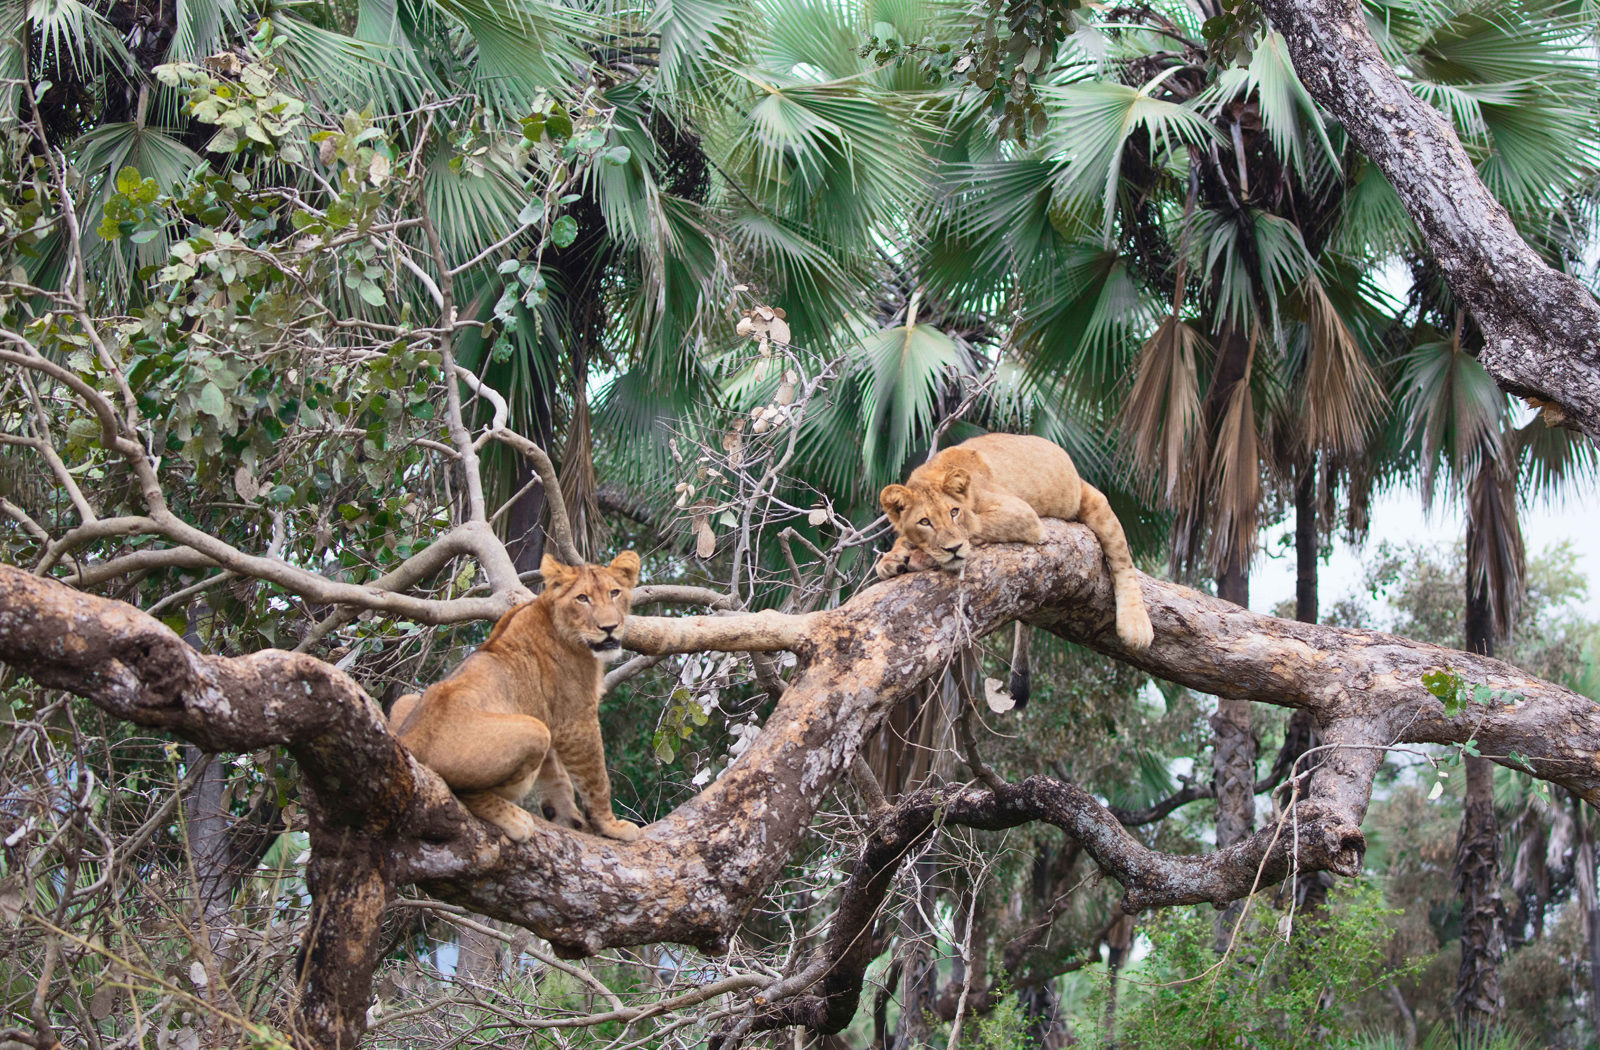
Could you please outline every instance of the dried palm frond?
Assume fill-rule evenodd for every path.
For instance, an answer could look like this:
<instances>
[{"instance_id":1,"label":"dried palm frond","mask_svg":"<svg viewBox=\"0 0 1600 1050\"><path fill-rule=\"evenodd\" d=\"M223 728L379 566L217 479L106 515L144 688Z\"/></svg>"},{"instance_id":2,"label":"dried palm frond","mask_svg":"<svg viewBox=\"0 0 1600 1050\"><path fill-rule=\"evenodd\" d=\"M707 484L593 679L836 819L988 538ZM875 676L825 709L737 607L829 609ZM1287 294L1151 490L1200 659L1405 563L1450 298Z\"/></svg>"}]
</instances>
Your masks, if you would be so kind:
<instances>
[{"instance_id":1,"label":"dried palm frond","mask_svg":"<svg viewBox=\"0 0 1600 1050\"><path fill-rule=\"evenodd\" d=\"M1307 356L1303 382L1306 409L1304 440L1310 451L1325 451L1342 458L1355 458L1365 450L1386 396L1369 359L1329 297L1319 278L1311 271L1301 283L1296 298L1307 335Z\"/></svg>"},{"instance_id":2,"label":"dried palm frond","mask_svg":"<svg viewBox=\"0 0 1600 1050\"><path fill-rule=\"evenodd\" d=\"M579 375L575 390L572 416L559 469L559 481L569 512L573 539L580 553L587 559L596 558L607 542L608 530L599 506L598 495L599 485L593 459L594 449L587 395L586 396L586 369Z\"/></svg>"},{"instance_id":3,"label":"dried palm frond","mask_svg":"<svg viewBox=\"0 0 1600 1050\"><path fill-rule=\"evenodd\" d=\"M1214 569L1220 572L1234 558L1247 565L1252 553L1258 526L1263 452L1256 423L1250 364L1230 390L1218 425L1207 488L1212 510L1212 526L1208 555ZM1251 359L1253 364L1254 342L1252 338Z\"/></svg>"},{"instance_id":4,"label":"dried palm frond","mask_svg":"<svg viewBox=\"0 0 1600 1050\"><path fill-rule=\"evenodd\" d=\"M1174 314L1167 316L1142 347L1136 360L1132 389L1118 417L1119 428L1146 497L1157 497L1166 508L1176 508L1183 502L1180 487L1191 472L1185 469L1196 460L1196 442L1201 440L1201 394L1198 375L1199 355L1209 349L1201 334Z\"/></svg>"},{"instance_id":5,"label":"dried palm frond","mask_svg":"<svg viewBox=\"0 0 1600 1050\"><path fill-rule=\"evenodd\" d=\"M1467 492L1466 523L1466 558L1470 587L1479 588L1487 595L1493 633L1497 639L1505 639L1523 594L1525 579L1525 550L1519 521L1514 461L1502 453L1482 456Z\"/></svg>"}]
</instances>

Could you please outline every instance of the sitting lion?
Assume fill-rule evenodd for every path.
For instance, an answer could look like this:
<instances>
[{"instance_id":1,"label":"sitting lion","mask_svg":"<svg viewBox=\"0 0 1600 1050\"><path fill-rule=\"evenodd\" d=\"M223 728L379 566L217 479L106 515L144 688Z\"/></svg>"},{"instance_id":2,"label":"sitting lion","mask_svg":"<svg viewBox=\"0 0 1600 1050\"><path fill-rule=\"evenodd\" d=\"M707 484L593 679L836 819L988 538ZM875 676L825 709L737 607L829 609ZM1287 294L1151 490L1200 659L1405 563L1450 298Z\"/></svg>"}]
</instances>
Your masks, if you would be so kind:
<instances>
[{"instance_id":1,"label":"sitting lion","mask_svg":"<svg viewBox=\"0 0 1600 1050\"><path fill-rule=\"evenodd\" d=\"M445 679L418 695L409 694L396 701L390 715L390 727L419 760L439 774L472 813L500 827L513 841L526 841L534 832L534 819L517 804L538 784L544 816L580 829L585 826L571 793L575 781L596 830L609 837L631 842L641 835L637 825L614 816L598 715L603 674L602 655L619 652L618 632L629 610L630 595L641 569L638 554L626 550L607 565L566 566L545 555L541 567L545 588L534 601L517 606L500 618L486 642Z\"/></svg>"},{"instance_id":2,"label":"sitting lion","mask_svg":"<svg viewBox=\"0 0 1600 1050\"><path fill-rule=\"evenodd\" d=\"M885 578L935 565L949 571L960 571L973 546L1004 542L1041 543L1041 516L1084 522L1098 537L1110 570L1116 601L1116 624L1119 637L1130 649L1143 650L1151 644L1154 635L1124 533L1104 494L1081 480L1068 454L1054 443L1036 436L995 433L976 437L944 450L914 470L904 485L891 484L881 491L881 503L900 538L878 562L877 573Z\"/></svg>"}]
</instances>

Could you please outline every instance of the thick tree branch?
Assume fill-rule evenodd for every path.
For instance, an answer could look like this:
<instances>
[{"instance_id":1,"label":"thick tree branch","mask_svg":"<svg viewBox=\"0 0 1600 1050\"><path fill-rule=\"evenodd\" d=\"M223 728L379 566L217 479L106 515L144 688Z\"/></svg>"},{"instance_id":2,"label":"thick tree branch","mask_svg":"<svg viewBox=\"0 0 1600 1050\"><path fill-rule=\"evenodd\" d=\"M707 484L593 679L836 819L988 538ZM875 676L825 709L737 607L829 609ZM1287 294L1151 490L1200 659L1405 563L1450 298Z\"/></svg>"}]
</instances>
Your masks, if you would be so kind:
<instances>
[{"instance_id":1,"label":"thick tree branch","mask_svg":"<svg viewBox=\"0 0 1600 1050\"><path fill-rule=\"evenodd\" d=\"M869 589L837 609L795 617L773 613L628 620L626 643L643 652L794 649L797 672L754 743L717 781L628 844L540 825L529 844L513 845L462 809L434 774L417 765L389 733L374 703L340 672L308 656L270 651L233 659L196 654L166 627L130 607L0 566L0 658L47 684L78 692L119 718L171 730L210 750L249 750L279 743L294 753L306 778L308 814L324 853L348 836L362 862L349 877L366 887L357 918L391 886L417 882L441 898L533 930L570 956L623 945L673 940L717 951L788 860L820 804L890 709L975 639L1018 616L1172 680L1221 695L1311 709L1324 729L1324 761L1286 828L1272 828L1214 855L1181 858L1149 851L1082 790L1041 777L999 790L963 789L940 799L945 818L998 828L1040 818L1064 828L1124 887L1126 908L1230 899L1284 875L1296 850L1301 867L1353 872L1363 848L1359 825L1383 750L1396 741L1476 742L1487 755L1522 754L1537 774L1592 800L1600 798L1600 711L1591 701L1493 660L1371 632L1322 627L1259 616L1173 583L1142 581L1157 635L1149 651L1129 655L1118 642L1101 550L1086 527L1050 522L1042 545L986 547L959 577L926 571ZM1452 718L1420 682L1423 672L1445 667L1474 683L1522 694L1520 702L1474 705ZM312 973L336 1008L316 1027L330 1039L358 1024L354 981ZM902 815L910 836L936 806ZM340 963L359 975L360 958Z\"/></svg>"},{"instance_id":2,"label":"thick tree branch","mask_svg":"<svg viewBox=\"0 0 1600 1050\"><path fill-rule=\"evenodd\" d=\"M1506 211L1484 185L1451 125L1441 114L1412 93L1381 54L1366 25L1363 5L1356 0L1262 0L1261 7L1286 39L1299 77L1316 100L1340 121L1394 187L1442 269L1457 300L1471 310L1486 338L1479 360L1507 390L1558 404L1569 422L1600 441L1600 306L1580 281L1551 269L1521 238Z\"/></svg>"}]
</instances>

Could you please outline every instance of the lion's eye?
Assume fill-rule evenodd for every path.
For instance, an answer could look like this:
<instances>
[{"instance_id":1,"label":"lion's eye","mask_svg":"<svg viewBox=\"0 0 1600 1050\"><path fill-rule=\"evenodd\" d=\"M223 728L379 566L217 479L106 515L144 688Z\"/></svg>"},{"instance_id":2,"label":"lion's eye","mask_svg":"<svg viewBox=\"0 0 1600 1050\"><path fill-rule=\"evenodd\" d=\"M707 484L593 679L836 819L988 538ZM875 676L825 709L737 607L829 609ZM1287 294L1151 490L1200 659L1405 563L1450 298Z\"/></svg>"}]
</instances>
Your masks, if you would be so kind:
<instances>
[{"instance_id":1,"label":"lion's eye","mask_svg":"<svg viewBox=\"0 0 1600 1050\"><path fill-rule=\"evenodd\" d=\"M959 508L952 507L950 512L952 520L959 516Z\"/></svg>"},{"instance_id":2,"label":"lion's eye","mask_svg":"<svg viewBox=\"0 0 1600 1050\"><path fill-rule=\"evenodd\" d=\"M581 594L575 597L575 601L585 604L590 604L590 597L586 594Z\"/></svg>"},{"instance_id":3,"label":"lion's eye","mask_svg":"<svg viewBox=\"0 0 1600 1050\"><path fill-rule=\"evenodd\" d=\"M920 520L919 524L924 527L931 527L931 521L926 517Z\"/></svg>"},{"instance_id":4,"label":"lion's eye","mask_svg":"<svg viewBox=\"0 0 1600 1050\"><path fill-rule=\"evenodd\" d=\"M610 593L612 598L616 598L620 596L621 592L620 589L613 589Z\"/></svg>"}]
</instances>

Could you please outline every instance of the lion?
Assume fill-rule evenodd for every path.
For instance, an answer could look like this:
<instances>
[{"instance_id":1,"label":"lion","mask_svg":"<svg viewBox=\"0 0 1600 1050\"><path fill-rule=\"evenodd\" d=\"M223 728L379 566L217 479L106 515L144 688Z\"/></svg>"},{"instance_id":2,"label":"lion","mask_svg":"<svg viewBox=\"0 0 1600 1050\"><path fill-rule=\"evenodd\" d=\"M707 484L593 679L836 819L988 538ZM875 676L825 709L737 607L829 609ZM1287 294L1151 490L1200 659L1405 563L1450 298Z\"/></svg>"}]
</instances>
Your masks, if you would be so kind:
<instances>
[{"instance_id":1,"label":"lion","mask_svg":"<svg viewBox=\"0 0 1600 1050\"><path fill-rule=\"evenodd\" d=\"M1041 516L1081 521L1095 533L1110 569L1116 604L1116 625L1119 638L1129 649L1146 650L1153 640L1153 631L1123 529L1102 492L1082 481L1066 451L1042 437L996 433L975 437L940 452L913 471L905 484L888 485L880 494L881 503L898 535L895 545L878 560L877 571L883 579L932 566L959 572L975 546L1004 542L1041 543Z\"/></svg>"},{"instance_id":2,"label":"lion","mask_svg":"<svg viewBox=\"0 0 1600 1050\"><path fill-rule=\"evenodd\" d=\"M614 816L598 715L603 675L602 657L620 652L619 635L641 567L638 554L626 550L608 565L567 566L545 554L540 568L546 587L535 600L515 607L499 619L487 640L445 679L428 688L420 697L410 693L395 702L388 721L401 742L424 764L439 774L472 813L502 829L515 842L527 841L536 829L533 817L517 804L537 786L545 818L582 830L587 826L572 796L575 782L596 832L630 842L642 834L636 824Z\"/></svg>"}]
</instances>

